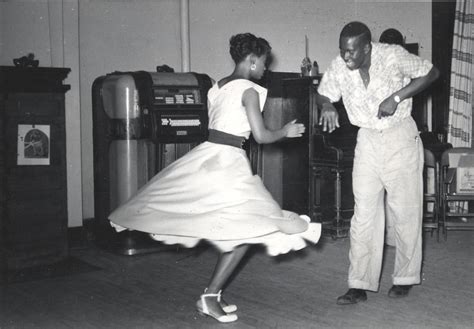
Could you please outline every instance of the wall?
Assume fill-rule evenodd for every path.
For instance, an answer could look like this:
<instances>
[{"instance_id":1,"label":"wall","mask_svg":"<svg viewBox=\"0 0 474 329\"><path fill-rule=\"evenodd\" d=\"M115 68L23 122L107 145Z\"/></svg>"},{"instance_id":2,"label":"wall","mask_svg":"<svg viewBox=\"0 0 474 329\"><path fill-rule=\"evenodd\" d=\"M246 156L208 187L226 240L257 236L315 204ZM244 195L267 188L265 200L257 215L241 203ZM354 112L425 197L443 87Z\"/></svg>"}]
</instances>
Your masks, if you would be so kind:
<instances>
[{"instance_id":1,"label":"wall","mask_svg":"<svg viewBox=\"0 0 474 329\"><path fill-rule=\"evenodd\" d=\"M92 218L94 213L93 185L92 132L92 110L91 87L93 82L97 77L116 71L135 71L140 70L155 71L157 65L167 64L179 71L181 59L180 48L179 7L179 0L144 1L133 1L80 1L80 40L81 82L80 87L82 104L81 111L83 159L82 163L83 183L83 205L84 218Z\"/></svg>"},{"instance_id":2,"label":"wall","mask_svg":"<svg viewBox=\"0 0 474 329\"><path fill-rule=\"evenodd\" d=\"M71 89L66 95L68 128L68 174L69 226L81 226L83 218L93 217L94 202L93 197L92 120L91 85L97 77L115 71L145 70L154 72L156 65L167 64L179 71L181 66L179 12L180 0L133 0L129 1L107 0L0 0L0 44L4 50L0 53L0 65L11 65L11 59L31 52L35 53L42 66L65 66L73 69L66 83L71 84ZM331 59L338 54L338 35L343 25L352 20L362 20L372 29L374 41L378 39L383 30L390 27L399 29L406 37L406 42L418 42L420 46L420 56L431 59L431 2L427 0L411 1L379 0L368 1L356 0L190 0L191 70L208 74L216 79L230 73L233 67L228 51L228 40L231 35L241 32L251 32L266 38L273 46L275 61L272 70L298 72L301 61L305 55L304 35L309 37L309 57L319 62L321 72L327 67Z\"/></svg>"},{"instance_id":3,"label":"wall","mask_svg":"<svg viewBox=\"0 0 474 329\"><path fill-rule=\"evenodd\" d=\"M71 84L71 88L66 94L66 127L68 198L68 212L69 226L81 226L83 217L82 205L81 134L80 101L79 75L80 77L78 43L78 14L77 10L78 0L58 1L20 1L0 1L0 61L0 65L13 65L12 60L30 53L34 53L36 59L40 60L40 66L47 67L67 67L72 69L64 84Z\"/></svg>"},{"instance_id":4,"label":"wall","mask_svg":"<svg viewBox=\"0 0 474 329\"><path fill-rule=\"evenodd\" d=\"M233 67L228 51L228 38L236 33L249 31L264 37L271 43L276 60L272 68L276 71L299 71L299 66L305 54L304 35L309 37L309 57L317 61L323 72L333 57L338 54L338 36L343 25L353 20L364 21L371 29L374 40L378 40L381 33L389 27L399 29L406 37L406 42L418 42L420 46L420 56L431 59L431 3L427 1L395 1L391 0L355 1L344 1L322 0L317 1L299 0L248 0L232 1L200 0L191 2L191 69L204 72L216 78L228 74Z\"/></svg>"},{"instance_id":5,"label":"wall","mask_svg":"<svg viewBox=\"0 0 474 329\"><path fill-rule=\"evenodd\" d=\"M0 24L0 58L2 58L3 50L5 46L3 40L3 34L4 36L3 29L4 29L3 24ZM3 22L4 20L4 7L0 2L0 22Z\"/></svg>"}]
</instances>

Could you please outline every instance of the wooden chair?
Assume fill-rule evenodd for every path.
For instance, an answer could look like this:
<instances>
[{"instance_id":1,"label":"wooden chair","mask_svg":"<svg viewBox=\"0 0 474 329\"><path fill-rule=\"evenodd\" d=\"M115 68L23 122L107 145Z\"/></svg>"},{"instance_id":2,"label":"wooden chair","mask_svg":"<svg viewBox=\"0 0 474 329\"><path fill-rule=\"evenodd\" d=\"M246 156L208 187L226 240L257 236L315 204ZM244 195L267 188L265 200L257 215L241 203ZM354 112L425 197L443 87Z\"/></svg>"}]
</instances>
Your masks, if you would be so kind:
<instances>
[{"instance_id":1,"label":"wooden chair","mask_svg":"<svg viewBox=\"0 0 474 329\"><path fill-rule=\"evenodd\" d=\"M439 170L439 165L433 153L429 149L424 149L424 159L423 182L424 186L423 203L423 229L431 231L431 236L436 231L438 241L439 239L439 221L440 201Z\"/></svg>"},{"instance_id":2,"label":"wooden chair","mask_svg":"<svg viewBox=\"0 0 474 329\"><path fill-rule=\"evenodd\" d=\"M452 230L474 230L474 214L471 203L474 201L474 191L460 191L456 185L457 175L457 163L449 163L456 157L460 157L464 155L474 156L474 149L465 147L456 147L444 151L441 158L441 196L440 200L441 204L443 234L447 240L447 231Z\"/></svg>"}]
</instances>

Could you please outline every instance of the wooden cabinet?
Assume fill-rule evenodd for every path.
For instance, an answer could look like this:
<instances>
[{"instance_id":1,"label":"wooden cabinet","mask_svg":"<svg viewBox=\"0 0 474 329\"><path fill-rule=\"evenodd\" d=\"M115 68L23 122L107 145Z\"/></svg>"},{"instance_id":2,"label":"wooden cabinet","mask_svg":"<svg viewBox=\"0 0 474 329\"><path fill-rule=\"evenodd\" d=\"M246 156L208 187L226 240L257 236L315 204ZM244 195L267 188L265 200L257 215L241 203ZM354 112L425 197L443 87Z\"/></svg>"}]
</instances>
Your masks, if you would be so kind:
<instances>
[{"instance_id":1,"label":"wooden cabinet","mask_svg":"<svg viewBox=\"0 0 474 329\"><path fill-rule=\"evenodd\" d=\"M302 138L288 139L271 144L260 146L259 152L252 152L251 161L256 172L261 176L266 187L283 209L309 215L312 221L322 223L325 232L336 237L345 236L347 232L347 222L352 214L354 201L352 193L352 166L357 132L358 128L350 124L342 103L338 103L340 128L332 133L322 132L319 123L319 113L316 100L317 90L321 76L300 78L298 74L277 72L269 75L263 84L268 90L268 96L263 115L266 126L271 129L277 129L293 119L305 124L306 132Z\"/></svg>"},{"instance_id":2,"label":"wooden cabinet","mask_svg":"<svg viewBox=\"0 0 474 329\"><path fill-rule=\"evenodd\" d=\"M260 154L258 172L267 188L283 209L290 210L300 214L306 214L312 217L311 202L312 198L310 185L310 166L313 153L313 133L318 120L315 93L321 77L307 77L301 78L296 74L273 74L270 78L266 86L269 92L263 115L266 126L271 129L278 129L288 122L294 119L306 125L306 131L302 138L287 139L273 144L262 145Z\"/></svg>"},{"instance_id":3,"label":"wooden cabinet","mask_svg":"<svg viewBox=\"0 0 474 329\"><path fill-rule=\"evenodd\" d=\"M16 269L54 262L67 256L67 194L66 161L65 104L65 93L70 87L62 83L71 69L64 68L23 68L0 66L0 216L1 244L4 264L10 269Z\"/></svg>"}]
</instances>

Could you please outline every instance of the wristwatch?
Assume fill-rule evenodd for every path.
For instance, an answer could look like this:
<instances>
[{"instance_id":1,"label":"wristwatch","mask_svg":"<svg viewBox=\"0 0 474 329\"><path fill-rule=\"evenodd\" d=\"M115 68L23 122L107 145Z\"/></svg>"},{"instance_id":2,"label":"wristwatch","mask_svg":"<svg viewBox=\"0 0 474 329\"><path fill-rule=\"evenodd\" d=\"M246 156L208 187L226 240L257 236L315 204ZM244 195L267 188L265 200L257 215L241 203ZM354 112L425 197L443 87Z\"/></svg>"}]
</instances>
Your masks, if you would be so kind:
<instances>
[{"instance_id":1,"label":"wristwatch","mask_svg":"<svg viewBox=\"0 0 474 329\"><path fill-rule=\"evenodd\" d=\"M393 99L394 99L394 100L397 104L401 102L401 100L399 96L397 95L395 95Z\"/></svg>"}]
</instances>

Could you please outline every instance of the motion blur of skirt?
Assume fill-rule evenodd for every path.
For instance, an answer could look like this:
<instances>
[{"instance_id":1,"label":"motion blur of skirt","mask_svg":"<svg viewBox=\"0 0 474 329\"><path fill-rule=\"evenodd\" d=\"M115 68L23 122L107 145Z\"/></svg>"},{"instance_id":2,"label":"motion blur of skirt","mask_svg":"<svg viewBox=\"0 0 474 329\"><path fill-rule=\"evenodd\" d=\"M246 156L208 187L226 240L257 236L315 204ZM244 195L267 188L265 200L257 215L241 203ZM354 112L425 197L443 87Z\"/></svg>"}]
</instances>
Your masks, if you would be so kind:
<instances>
[{"instance_id":1,"label":"motion blur of skirt","mask_svg":"<svg viewBox=\"0 0 474 329\"><path fill-rule=\"evenodd\" d=\"M204 142L164 169L153 178L133 197L110 214L109 219L117 231L128 229L150 233L153 238L166 244L180 244L186 247L193 247L202 240L210 242L222 252L227 252L242 244L262 244L266 246L267 253L273 256L304 248L308 243L318 243L321 231L320 223L306 223L305 216L299 216L295 213L282 210L264 186L259 176L253 175L245 151L237 147L208 142ZM295 233L294 227L302 228Z\"/></svg>"}]
</instances>

